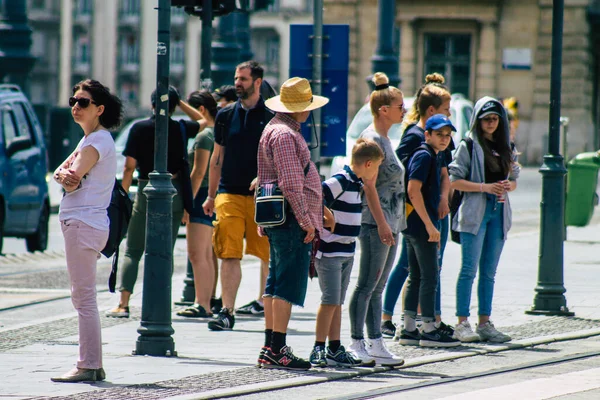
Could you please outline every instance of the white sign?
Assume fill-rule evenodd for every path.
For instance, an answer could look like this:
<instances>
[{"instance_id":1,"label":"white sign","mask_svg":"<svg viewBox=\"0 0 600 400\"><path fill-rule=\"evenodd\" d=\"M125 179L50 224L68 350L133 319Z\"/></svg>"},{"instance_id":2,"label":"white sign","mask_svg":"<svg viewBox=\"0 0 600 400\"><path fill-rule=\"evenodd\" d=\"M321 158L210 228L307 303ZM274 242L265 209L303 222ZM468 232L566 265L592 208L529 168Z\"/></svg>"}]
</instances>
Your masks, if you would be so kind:
<instances>
[{"instance_id":1,"label":"white sign","mask_svg":"<svg viewBox=\"0 0 600 400\"><path fill-rule=\"evenodd\" d=\"M530 70L532 63L532 58L531 49L527 48L505 48L503 51L503 56L502 63L503 69L522 70Z\"/></svg>"}]
</instances>

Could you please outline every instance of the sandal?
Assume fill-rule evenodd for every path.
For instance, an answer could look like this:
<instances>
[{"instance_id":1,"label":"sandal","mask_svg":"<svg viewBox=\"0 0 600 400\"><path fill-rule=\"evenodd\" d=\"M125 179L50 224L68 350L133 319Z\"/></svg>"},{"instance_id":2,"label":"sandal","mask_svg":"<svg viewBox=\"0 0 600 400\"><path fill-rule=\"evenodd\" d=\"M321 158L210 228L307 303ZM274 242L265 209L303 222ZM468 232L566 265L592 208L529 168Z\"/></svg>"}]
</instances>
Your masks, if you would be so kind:
<instances>
[{"instance_id":1,"label":"sandal","mask_svg":"<svg viewBox=\"0 0 600 400\"><path fill-rule=\"evenodd\" d=\"M198 304L195 304L183 310L176 313L179 316L187 317L192 318L210 318L212 317L212 313L208 313L202 306Z\"/></svg>"}]
</instances>

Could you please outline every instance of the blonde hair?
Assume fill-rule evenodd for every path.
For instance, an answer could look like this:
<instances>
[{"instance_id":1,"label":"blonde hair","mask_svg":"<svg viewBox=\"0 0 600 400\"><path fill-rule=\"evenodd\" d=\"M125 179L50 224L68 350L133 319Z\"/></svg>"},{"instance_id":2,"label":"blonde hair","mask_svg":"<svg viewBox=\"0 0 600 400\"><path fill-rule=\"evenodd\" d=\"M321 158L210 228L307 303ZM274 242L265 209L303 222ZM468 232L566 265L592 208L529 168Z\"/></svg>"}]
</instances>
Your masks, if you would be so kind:
<instances>
[{"instance_id":1,"label":"blonde hair","mask_svg":"<svg viewBox=\"0 0 600 400\"><path fill-rule=\"evenodd\" d=\"M421 117L430 106L432 106L437 109L446 101L451 100L451 95L447 87L444 86L445 78L440 74L435 72L426 76L425 84L418 89L411 109L406 116L403 123L405 127L412 124L418 123Z\"/></svg>"},{"instance_id":2,"label":"blonde hair","mask_svg":"<svg viewBox=\"0 0 600 400\"><path fill-rule=\"evenodd\" d=\"M374 90L370 96L370 106L373 117L378 117L379 113L379 109L383 106L390 105L393 100L404 95L398 88L391 86ZM376 87L384 85L389 85L389 78L385 73L377 72L373 75L372 81Z\"/></svg>"},{"instance_id":3,"label":"blonde hair","mask_svg":"<svg viewBox=\"0 0 600 400\"><path fill-rule=\"evenodd\" d=\"M354 145L352 149L351 162L352 165L357 165L368 161L372 161L383 160L384 156L383 150L381 148L375 141L371 139L359 138Z\"/></svg>"}]
</instances>

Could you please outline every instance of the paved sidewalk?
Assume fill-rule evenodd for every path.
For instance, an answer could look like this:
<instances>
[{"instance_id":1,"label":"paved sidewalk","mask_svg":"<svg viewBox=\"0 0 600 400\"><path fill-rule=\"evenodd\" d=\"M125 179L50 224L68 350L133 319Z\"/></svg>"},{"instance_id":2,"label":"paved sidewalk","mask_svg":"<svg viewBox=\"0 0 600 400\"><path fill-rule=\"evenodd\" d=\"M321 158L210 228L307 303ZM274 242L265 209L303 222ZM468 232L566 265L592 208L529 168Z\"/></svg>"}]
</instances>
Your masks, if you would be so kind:
<instances>
[{"instance_id":1,"label":"paved sidewalk","mask_svg":"<svg viewBox=\"0 0 600 400\"><path fill-rule=\"evenodd\" d=\"M129 320L103 318L104 367L107 372L107 381L96 384L53 384L49 379L70 369L77 358L77 322L74 312L62 315L50 315L46 318L0 329L0 398L23 399L36 398L101 399L119 399L204 398L277 386L288 386L348 377L354 374L374 373L374 369L350 370L323 369L299 373L258 369L254 366L263 338L263 318L238 316L234 332L209 332L204 321L180 318L173 314L174 339L178 358L131 356L138 334L141 299L141 286L132 299L133 317ZM600 282L596 278L600 264L600 216L596 215L590 227L569 229L568 240L565 244L565 283L568 306L576 314L576 318L541 317L523 314L531 307L537 278L539 234L532 231L517 232L509 238L499 266L494 301L493 319L496 325L512 335L515 340L506 346L477 345L449 350L404 348L389 340L390 349L406 359L408 367L427 363L500 351L536 344L600 334ZM314 340L314 319L320 296L318 281L310 281L305 309L294 308L287 341L299 355L308 356ZM460 259L460 247L449 243L442 274L443 312L446 321L454 323L454 292ZM237 305L243 305L257 295L259 262L250 258L243 266L244 276ZM118 301L115 294L99 293L99 303L102 311L109 309ZM183 285L183 275L177 274L173 281L173 299L178 301ZM349 343L349 323L345 306L342 333L342 343ZM359 270L355 265L349 291L350 295ZM477 304L475 297L472 306L475 311Z\"/></svg>"}]
</instances>

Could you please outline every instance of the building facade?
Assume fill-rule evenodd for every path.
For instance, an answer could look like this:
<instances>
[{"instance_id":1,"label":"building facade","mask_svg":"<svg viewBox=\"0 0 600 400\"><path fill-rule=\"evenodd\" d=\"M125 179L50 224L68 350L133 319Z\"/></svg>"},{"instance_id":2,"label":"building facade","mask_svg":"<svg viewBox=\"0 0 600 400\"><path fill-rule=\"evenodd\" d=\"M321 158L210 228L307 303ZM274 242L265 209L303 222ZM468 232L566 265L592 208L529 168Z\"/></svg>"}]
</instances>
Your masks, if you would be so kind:
<instances>
[{"instance_id":1,"label":"building facade","mask_svg":"<svg viewBox=\"0 0 600 400\"><path fill-rule=\"evenodd\" d=\"M430 0L426 2L417 2L410 0L396 0L396 24L400 32L399 48L401 87L406 96L412 96L422 83L425 75L435 71L444 74L451 91L462 93L474 101L485 95L518 98L520 119L517 141L524 162L539 162L547 149L549 112L552 32L552 0ZM562 90L562 115L569 117L568 150L570 155L600 147L598 132L600 125L600 63L599 18L593 21L594 10L600 17L600 0L565 0ZM372 73L371 60L377 41L377 0L325 0L325 23L349 23L351 27L349 115L353 115L362 104L369 90L364 79Z\"/></svg>"}]
</instances>

